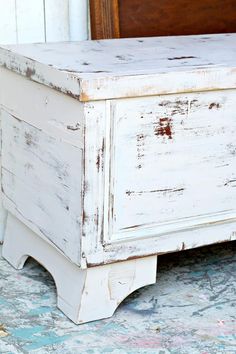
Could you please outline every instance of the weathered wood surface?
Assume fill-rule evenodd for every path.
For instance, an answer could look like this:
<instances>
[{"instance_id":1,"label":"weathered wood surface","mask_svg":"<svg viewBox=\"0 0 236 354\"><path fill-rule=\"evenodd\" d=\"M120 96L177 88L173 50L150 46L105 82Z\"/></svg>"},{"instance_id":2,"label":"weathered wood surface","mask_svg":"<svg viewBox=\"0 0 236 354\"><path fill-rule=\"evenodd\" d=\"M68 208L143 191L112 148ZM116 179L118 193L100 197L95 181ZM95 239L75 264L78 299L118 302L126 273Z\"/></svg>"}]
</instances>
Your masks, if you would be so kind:
<instances>
[{"instance_id":1,"label":"weathered wood surface","mask_svg":"<svg viewBox=\"0 0 236 354\"><path fill-rule=\"evenodd\" d=\"M136 37L167 36L187 35L213 33L232 33L236 31L236 4L234 0L198 0L174 0L167 0L163 1L149 0L90 0L90 6L91 28L92 39L103 39Z\"/></svg>"},{"instance_id":2,"label":"weathered wood surface","mask_svg":"<svg viewBox=\"0 0 236 354\"><path fill-rule=\"evenodd\" d=\"M232 90L183 94L108 101L103 107L103 102L85 103L85 124L87 129L85 144L85 184L86 188L84 196L84 232L86 236L81 242L88 266L152 254L159 254L197 247L217 242L236 239L236 212L234 203L235 197L235 143L236 123L234 118L236 91ZM93 121L90 117L97 117Z\"/></svg>"},{"instance_id":3,"label":"weathered wood surface","mask_svg":"<svg viewBox=\"0 0 236 354\"><path fill-rule=\"evenodd\" d=\"M236 34L222 34L216 35L169 37L99 41L90 41L78 43L39 44L0 48L0 64L34 81L39 82L56 89L83 101L127 97L144 96L160 94L235 88L236 84Z\"/></svg>"},{"instance_id":4,"label":"weathered wood surface","mask_svg":"<svg viewBox=\"0 0 236 354\"><path fill-rule=\"evenodd\" d=\"M214 33L227 33L236 31L236 4L234 0L174 0L157 1L155 0L119 0L119 11L120 33L122 38L142 36L146 37L153 36L168 36ZM96 0L99 2L102 0Z\"/></svg>"},{"instance_id":5,"label":"weathered wood surface","mask_svg":"<svg viewBox=\"0 0 236 354\"><path fill-rule=\"evenodd\" d=\"M1 85L0 94L3 107L9 113L9 122L15 119L27 123L32 130L40 136L48 137L54 143L52 158L71 162L71 179L75 178L81 187L72 185L67 196L63 190L63 199L67 200L71 192L80 210L76 212L84 229L79 232L75 229L65 239L66 226L49 225L49 238L65 255L84 268L91 265L103 264L151 254L157 254L190 248L235 238L235 210L233 204L234 190L233 186L234 172L234 144L235 124L234 120L235 102L235 90L227 90L211 92L170 95L156 97L82 103L47 87L35 83L2 68L1 73L5 85ZM30 225L26 204L30 202L34 206L30 211L39 215L36 196L31 193L25 206L23 217L6 197L5 206L44 239L45 235L40 231L40 227L50 221L34 219ZM9 183L10 177L6 171L7 194L18 203L23 203L18 198L24 199L21 186L12 187ZM11 164L20 181L25 167L17 167L22 158L17 162L5 155L5 166ZM52 176L51 165L40 166L36 160L37 171L42 168L46 176ZM42 198L49 209L43 180L41 183ZM46 150L51 150L50 143L43 138L39 143L44 145ZM11 152L16 149L5 135L5 142ZM72 216L63 209L63 219L66 224ZM70 240L75 246L64 247L63 239ZM49 177L50 192L54 195L55 187ZM31 162L32 156L22 151L27 160ZM33 183L32 190L39 187L33 182L29 180L29 187ZM78 158L84 161L84 166L78 166ZM60 211L53 210L54 220ZM52 204L59 202L54 197ZM74 151L73 159L70 155L70 151Z\"/></svg>"},{"instance_id":6,"label":"weathered wood surface","mask_svg":"<svg viewBox=\"0 0 236 354\"><path fill-rule=\"evenodd\" d=\"M164 39L131 40L43 46L25 46L13 49L25 55L4 49L0 50L1 64L0 99L2 111L2 190L4 207L9 211L4 255L13 265L30 255L38 259L60 281L59 305L73 321L82 322L111 315L118 303L133 289L153 281L153 271L157 255L223 241L236 239L235 181L236 85L235 35ZM95 304L97 295L104 300L100 308ZM79 286L73 293L71 282ZM124 273L132 275L123 280Z\"/></svg>"},{"instance_id":7,"label":"weathered wood surface","mask_svg":"<svg viewBox=\"0 0 236 354\"><path fill-rule=\"evenodd\" d=\"M110 185L110 193L109 218L111 230L111 240L130 237L138 237L139 233L145 233L144 229L151 227L154 234L175 231L180 228L192 227L205 223L236 218L236 170L236 146L235 142L236 130L235 112L236 108L236 91L229 90L213 92L183 95L172 95L141 99L120 100L112 103L111 110L112 114L111 118Z\"/></svg>"},{"instance_id":8,"label":"weathered wood surface","mask_svg":"<svg viewBox=\"0 0 236 354\"><path fill-rule=\"evenodd\" d=\"M57 91L53 90L46 86L35 83L29 80L25 80L25 78L10 71L0 67L0 98L2 107L12 115L20 119L41 130L51 136L56 137L69 144L82 148L84 139L83 105L70 97L61 94Z\"/></svg>"},{"instance_id":9,"label":"weathered wood surface","mask_svg":"<svg viewBox=\"0 0 236 354\"><path fill-rule=\"evenodd\" d=\"M1 68L0 72L1 78L0 93L3 115L4 132L3 137L3 171L4 206L42 237L52 244L75 263L80 264L81 260L81 251L82 201L84 129L82 104L71 98L47 87L33 82L5 69Z\"/></svg>"},{"instance_id":10,"label":"weathered wood surface","mask_svg":"<svg viewBox=\"0 0 236 354\"><path fill-rule=\"evenodd\" d=\"M43 132L39 129L5 112L2 115L2 186L4 207L13 214L24 221L27 225L42 237L50 241L75 263L79 264L80 260L81 213L81 194L83 165L82 154L82 149L64 142Z\"/></svg>"},{"instance_id":11,"label":"weathered wood surface","mask_svg":"<svg viewBox=\"0 0 236 354\"><path fill-rule=\"evenodd\" d=\"M20 121L28 123L30 127L40 134L44 135L65 147L65 151L70 155L70 145L73 152L78 151L79 161L77 157L74 167L76 169L81 160L83 145L83 110L80 103L67 96L62 95L56 91L52 90L45 86L39 85L0 67L1 86L0 84L0 96L1 104L6 115L8 111L9 117L13 116ZM67 257L72 257L76 263L80 263L80 247L79 234L74 235L76 245L63 247L63 240L62 233L55 231L52 236L52 240L56 247L62 248ZM81 199L79 194L78 203L78 210L76 210L81 220ZM37 203L38 196L33 192L30 196L32 203ZM2 220L1 227L4 232L5 211L3 209L1 213ZM32 224L31 227L39 233L42 237L46 237L39 231L39 226L36 221L36 225ZM74 186L78 192L82 185L82 179L79 184ZM27 212L26 215L19 215L27 224ZM53 158L58 159L56 146ZM64 204L68 198L64 195L65 190L60 197L65 199ZM77 176L80 172L82 178L81 166L76 172ZM38 179L35 189L39 189L40 183ZM57 182L49 179L48 184ZM10 142L7 136L5 140L9 144ZM47 204L46 208L54 208ZM13 152L11 157L15 156L15 152ZM50 227L54 228L52 222ZM67 217L70 217L69 210ZM17 193L22 193L19 189ZM11 159L6 162L10 163ZM43 173L43 169L39 174ZM30 173L27 177L30 178ZM40 194L43 195L43 190ZM70 234L67 235L70 239ZM0 238L3 239L3 234ZM44 149L42 145L40 148ZM45 162L45 169L47 167ZM54 209L56 218L56 213Z\"/></svg>"},{"instance_id":12,"label":"weathered wood surface","mask_svg":"<svg viewBox=\"0 0 236 354\"><path fill-rule=\"evenodd\" d=\"M118 38L120 37L119 24L119 0L90 0L89 4L90 4L91 31L91 39L105 39Z\"/></svg>"}]
</instances>

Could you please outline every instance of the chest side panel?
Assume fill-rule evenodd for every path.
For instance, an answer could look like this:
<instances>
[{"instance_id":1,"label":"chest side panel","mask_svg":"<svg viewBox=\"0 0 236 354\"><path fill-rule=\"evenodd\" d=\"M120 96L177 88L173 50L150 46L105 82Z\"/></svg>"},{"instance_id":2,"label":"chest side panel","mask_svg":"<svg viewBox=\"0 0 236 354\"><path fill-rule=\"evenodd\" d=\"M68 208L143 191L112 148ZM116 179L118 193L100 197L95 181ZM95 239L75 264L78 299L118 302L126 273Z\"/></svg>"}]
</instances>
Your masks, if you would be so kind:
<instances>
[{"instance_id":1,"label":"chest side panel","mask_svg":"<svg viewBox=\"0 0 236 354\"><path fill-rule=\"evenodd\" d=\"M83 111L82 104L75 100L39 84L34 83L19 76L4 70L2 78L8 91L3 91L3 85L0 85L1 101L3 106L2 113L2 182L3 200L5 208L17 217L40 236L51 243L75 263L80 264L82 219L83 150Z\"/></svg>"},{"instance_id":2,"label":"chest side panel","mask_svg":"<svg viewBox=\"0 0 236 354\"><path fill-rule=\"evenodd\" d=\"M77 262L78 260L80 246L81 194L81 172L82 150L51 137L32 126L15 118L5 112L3 115L3 139L2 182L4 198L4 204L9 211L19 217L38 233L53 243L70 258Z\"/></svg>"},{"instance_id":3,"label":"chest side panel","mask_svg":"<svg viewBox=\"0 0 236 354\"><path fill-rule=\"evenodd\" d=\"M110 144L111 148L109 178L110 187L105 215L108 215L107 234L107 241L114 241L122 239L159 235L210 223L225 221L236 218L235 202L236 192L236 164L235 160L236 152L235 136L236 132L236 91L230 90L191 94L182 94L145 98L114 101L111 107L112 116L110 131Z\"/></svg>"}]
</instances>

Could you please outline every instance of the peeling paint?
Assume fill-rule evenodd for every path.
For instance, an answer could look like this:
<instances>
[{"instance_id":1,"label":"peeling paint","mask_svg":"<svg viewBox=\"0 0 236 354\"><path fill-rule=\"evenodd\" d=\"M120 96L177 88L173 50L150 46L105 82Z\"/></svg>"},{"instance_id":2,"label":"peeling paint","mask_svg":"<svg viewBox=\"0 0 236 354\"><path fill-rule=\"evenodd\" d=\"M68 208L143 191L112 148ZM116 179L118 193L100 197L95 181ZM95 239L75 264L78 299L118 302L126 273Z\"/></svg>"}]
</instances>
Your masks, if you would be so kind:
<instances>
[{"instance_id":1,"label":"peeling paint","mask_svg":"<svg viewBox=\"0 0 236 354\"><path fill-rule=\"evenodd\" d=\"M221 106L219 103L211 103L209 106L209 108L210 110L214 108L218 109L222 107Z\"/></svg>"},{"instance_id":2,"label":"peeling paint","mask_svg":"<svg viewBox=\"0 0 236 354\"><path fill-rule=\"evenodd\" d=\"M186 189L182 188L164 188L166 189L161 189L146 191L126 191L126 194L129 196L133 194L140 195L150 193L161 193L165 194L166 193L171 193L182 192Z\"/></svg>"},{"instance_id":3,"label":"peeling paint","mask_svg":"<svg viewBox=\"0 0 236 354\"><path fill-rule=\"evenodd\" d=\"M179 56L181 57L176 57L168 58L168 60L172 61L170 60L176 60L191 59L195 59L198 57L192 56Z\"/></svg>"},{"instance_id":4,"label":"peeling paint","mask_svg":"<svg viewBox=\"0 0 236 354\"><path fill-rule=\"evenodd\" d=\"M80 123L76 123L75 125L67 125L67 129L70 130L75 131L80 130Z\"/></svg>"},{"instance_id":5,"label":"peeling paint","mask_svg":"<svg viewBox=\"0 0 236 354\"><path fill-rule=\"evenodd\" d=\"M29 66L26 71L26 77L29 78L30 78L35 75L36 72L35 69L30 68Z\"/></svg>"},{"instance_id":6,"label":"peeling paint","mask_svg":"<svg viewBox=\"0 0 236 354\"><path fill-rule=\"evenodd\" d=\"M160 118L159 121L158 126L156 126L154 131L156 136L160 136L164 137L165 136L169 138L167 139L172 139L173 134L172 129L172 120L171 118L167 118L163 117L165 118Z\"/></svg>"}]
</instances>

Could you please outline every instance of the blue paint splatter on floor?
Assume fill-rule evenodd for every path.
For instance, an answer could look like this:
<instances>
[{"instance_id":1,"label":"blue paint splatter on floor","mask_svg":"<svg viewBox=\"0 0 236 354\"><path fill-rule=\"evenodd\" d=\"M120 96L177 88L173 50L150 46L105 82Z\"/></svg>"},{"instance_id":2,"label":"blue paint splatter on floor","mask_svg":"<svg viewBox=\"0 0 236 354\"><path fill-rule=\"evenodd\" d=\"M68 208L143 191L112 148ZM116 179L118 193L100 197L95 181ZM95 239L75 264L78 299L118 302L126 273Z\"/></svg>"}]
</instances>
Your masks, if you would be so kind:
<instances>
[{"instance_id":1,"label":"blue paint splatter on floor","mask_svg":"<svg viewBox=\"0 0 236 354\"><path fill-rule=\"evenodd\" d=\"M47 306L42 306L38 307L29 311L28 314L28 316L34 316L42 314L49 312L52 312L53 311L53 307Z\"/></svg>"},{"instance_id":2,"label":"blue paint splatter on floor","mask_svg":"<svg viewBox=\"0 0 236 354\"><path fill-rule=\"evenodd\" d=\"M154 354L236 354L236 242L227 243L160 257L156 284L136 291L121 304L112 318L77 326L65 317L56 307L56 289L52 278L43 268L32 259L28 261L24 269L16 272L5 260L0 259L0 323L9 335L0 339L0 354L14 354L23 353L42 354L46 353L73 354L81 353L90 354L110 353L115 354L136 354L141 353Z\"/></svg>"}]
</instances>

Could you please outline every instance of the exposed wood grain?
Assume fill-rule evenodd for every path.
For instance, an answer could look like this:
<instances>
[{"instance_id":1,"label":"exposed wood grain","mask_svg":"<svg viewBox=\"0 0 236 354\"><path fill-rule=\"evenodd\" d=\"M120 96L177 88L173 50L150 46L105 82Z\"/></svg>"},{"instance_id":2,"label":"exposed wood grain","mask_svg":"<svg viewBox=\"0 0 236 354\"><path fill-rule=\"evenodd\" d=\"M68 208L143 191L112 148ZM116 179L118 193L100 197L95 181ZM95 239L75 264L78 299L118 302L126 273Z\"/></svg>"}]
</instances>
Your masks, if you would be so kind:
<instances>
[{"instance_id":1,"label":"exposed wood grain","mask_svg":"<svg viewBox=\"0 0 236 354\"><path fill-rule=\"evenodd\" d=\"M90 7L91 27L91 31L92 39L101 39L118 38L120 37L119 28L118 0L90 0Z\"/></svg>"},{"instance_id":2,"label":"exposed wood grain","mask_svg":"<svg viewBox=\"0 0 236 354\"><path fill-rule=\"evenodd\" d=\"M173 2L172 0L163 1L149 0L120 0L113 6L114 1L104 0L91 0L91 23L93 39L140 37L158 36L202 34L211 33L228 33L236 31L236 4L234 0L226 0L222 2L221 0L194 0L190 1L186 0L177 0ZM119 28L119 31L114 29L114 27Z\"/></svg>"},{"instance_id":3,"label":"exposed wood grain","mask_svg":"<svg viewBox=\"0 0 236 354\"><path fill-rule=\"evenodd\" d=\"M181 0L144 0L119 0L120 37L138 37L180 35L219 33L228 33L236 31L236 2L233 0Z\"/></svg>"}]
</instances>

